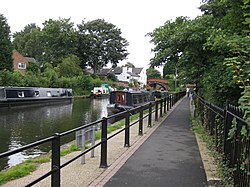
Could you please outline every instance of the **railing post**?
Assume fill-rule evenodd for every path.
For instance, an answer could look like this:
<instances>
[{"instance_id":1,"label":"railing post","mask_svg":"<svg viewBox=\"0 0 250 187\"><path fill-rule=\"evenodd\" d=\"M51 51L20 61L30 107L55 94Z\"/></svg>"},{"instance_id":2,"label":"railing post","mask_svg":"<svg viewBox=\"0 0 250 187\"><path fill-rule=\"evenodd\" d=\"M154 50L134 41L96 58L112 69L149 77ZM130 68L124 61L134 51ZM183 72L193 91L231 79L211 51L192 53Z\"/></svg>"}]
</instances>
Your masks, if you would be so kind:
<instances>
[{"instance_id":1,"label":"railing post","mask_svg":"<svg viewBox=\"0 0 250 187\"><path fill-rule=\"evenodd\" d=\"M92 133L91 144L92 148L95 144L95 138L96 132L95 134L96 129L95 131L95 125L93 125L92 128ZM92 149L91 152L91 158L95 157L94 156L94 153L95 149Z\"/></svg>"},{"instance_id":2,"label":"railing post","mask_svg":"<svg viewBox=\"0 0 250 187\"><path fill-rule=\"evenodd\" d=\"M81 130L82 136L82 148L81 152L83 153L85 150L85 129L83 129ZM81 164L85 164L85 155L84 153L81 157Z\"/></svg>"},{"instance_id":3,"label":"railing post","mask_svg":"<svg viewBox=\"0 0 250 187\"><path fill-rule=\"evenodd\" d=\"M170 97L170 110L172 108L173 104L173 94L171 94Z\"/></svg>"},{"instance_id":4,"label":"railing post","mask_svg":"<svg viewBox=\"0 0 250 187\"><path fill-rule=\"evenodd\" d=\"M102 140L101 147L101 157L100 168L106 168L108 167L107 162L107 118L105 117L104 116L102 121L101 136L101 142Z\"/></svg>"},{"instance_id":5,"label":"railing post","mask_svg":"<svg viewBox=\"0 0 250 187\"><path fill-rule=\"evenodd\" d=\"M166 100L167 100L165 96L164 101L164 113L166 113Z\"/></svg>"},{"instance_id":6,"label":"railing post","mask_svg":"<svg viewBox=\"0 0 250 187\"><path fill-rule=\"evenodd\" d=\"M139 133L138 133L141 137L143 134L143 111L144 107L142 106L140 107L139 116Z\"/></svg>"},{"instance_id":7,"label":"railing post","mask_svg":"<svg viewBox=\"0 0 250 187\"><path fill-rule=\"evenodd\" d=\"M53 171L51 179L51 186L54 187L60 187L60 135L61 134L57 133L55 134L54 135L54 140L52 142L52 159L51 170Z\"/></svg>"},{"instance_id":8,"label":"railing post","mask_svg":"<svg viewBox=\"0 0 250 187\"><path fill-rule=\"evenodd\" d=\"M125 142L124 147L130 147L130 115L129 110L126 114L125 121Z\"/></svg>"},{"instance_id":9,"label":"railing post","mask_svg":"<svg viewBox=\"0 0 250 187\"><path fill-rule=\"evenodd\" d=\"M150 101L149 105L149 109L148 122L148 127L152 127L152 104Z\"/></svg>"},{"instance_id":10,"label":"railing post","mask_svg":"<svg viewBox=\"0 0 250 187\"><path fill-rule=\"evenodd\" d=\"M164 116L163 115L163 99L161 99L160 102L160 117Z\"/></svg>"},{"instance_id":11,"label":"railing post","mask_svg":"<svg viewBox=\"0 0 250 187\"><path fill-rule=\"evenodd\" d=\"M167 111L169 111L169 107L170 95L168 95L167 100Z\"/></svg>"},{"instance_id":12,"label":"railing post","mask_svg":"<svg viewBox=\"0 0 250 187\"><path fill-rule=\"evenodd\" d=\"M158 101L156 101L155 106L155 121L158 121Z\"/></svg>"}]
</instances>

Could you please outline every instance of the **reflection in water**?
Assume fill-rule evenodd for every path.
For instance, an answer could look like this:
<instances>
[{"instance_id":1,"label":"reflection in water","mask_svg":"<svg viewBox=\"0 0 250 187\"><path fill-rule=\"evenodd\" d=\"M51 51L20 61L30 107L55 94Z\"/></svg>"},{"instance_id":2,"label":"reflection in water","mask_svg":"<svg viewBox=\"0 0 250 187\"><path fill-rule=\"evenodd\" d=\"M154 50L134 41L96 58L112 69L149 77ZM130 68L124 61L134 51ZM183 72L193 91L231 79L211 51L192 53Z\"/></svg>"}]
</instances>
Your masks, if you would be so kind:
<instances>
[{"instance_id":1,"label":"reflection in water","mask_svg":"<svg viewBox=\"0 0 250 187\"><path fill-rule=\"evenodd\" d=\"M102 117L107 116L107 112L106 107L108 103L108 99L93 100L89 99L75 99L73 104L59 105L46 106L40 107L31 107L1 110L0 113L0 152L4 152L6 151L15 149L33 142L50 136L57 132L63 132L97 120ZM40 154L48 151L51 149L50 144L45 144L45 145L34 148L11 156L0 160L0 170L5 167L11 166L21 162L26 159L40 155ZM62 139L62 143L68 142L74 139L75 135L74 134Z\"/></svg>"}]
</instances>

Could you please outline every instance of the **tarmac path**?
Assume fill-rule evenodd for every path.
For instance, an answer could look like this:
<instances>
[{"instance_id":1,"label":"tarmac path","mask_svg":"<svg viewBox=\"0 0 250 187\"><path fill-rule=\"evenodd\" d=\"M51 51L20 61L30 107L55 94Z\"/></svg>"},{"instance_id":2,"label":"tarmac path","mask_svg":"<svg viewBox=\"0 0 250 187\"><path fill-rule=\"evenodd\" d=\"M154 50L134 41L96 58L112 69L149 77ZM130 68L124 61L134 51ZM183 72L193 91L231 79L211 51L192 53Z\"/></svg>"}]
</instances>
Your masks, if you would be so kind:
<instances>
[{"instance_id":1,"label":"tarmac path","mask_svg":"<svg viewBox=\"0 0 250 187\"><path fill-rule=\"evenodd\" d=\"M176 187L198 187L207 186L207 181L205 172L194 133L191 130L190 121L189 98L185 97L181 102L165 120L128 160L113 176L104 186L107 187L122 187L126 186L131 187Z\"/></svg>"}]
</instances>

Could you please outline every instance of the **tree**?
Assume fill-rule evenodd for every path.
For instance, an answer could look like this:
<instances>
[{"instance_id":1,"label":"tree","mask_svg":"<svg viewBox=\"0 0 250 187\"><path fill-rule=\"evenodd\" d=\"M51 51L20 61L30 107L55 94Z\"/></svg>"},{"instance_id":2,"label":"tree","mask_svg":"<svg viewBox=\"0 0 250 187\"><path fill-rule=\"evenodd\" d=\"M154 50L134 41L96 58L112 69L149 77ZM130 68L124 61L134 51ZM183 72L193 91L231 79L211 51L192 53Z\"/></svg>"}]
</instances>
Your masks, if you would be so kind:
<instances>
[{"instance_id":1,"label":"tree","mask_svg":"<svg viewBox=\"0 0 250 187\"><path fill-rule=\"evenodd\" d=\"M148 68L146 71L147 76L148 80L150 78L161 78L161 73L157 70L153 68Z\"/></svg>"},{"instance_id":2,"label":"tree","mask_svg":"<svg viewBox=\"0 0 250 187\"><path fill-rule=\"evenodd\" d=\"M111 24L102 19L97 19L92 21L86 22L82 21L82 24L78 24L78 55L81 61L81 67L83 68L89 65L93 69L95 73L103 67L109 63L111 63L113 67L117 66L118 62L126 58L128 54L126 48L128 46L128 42L123 38L121 36L121 31L115 25Z\"/></svg>"},{"instance_id":3,"label":"tree","mask_svg":"<svg viewBox=\"0 0 250 187\"><path fill-rule=\"evenodd\" d=\"M11 43L10 28L7 22L7 20L1 13L0 16L0 70L5 70L3 69L10 70L10 72L13 68L13 62L12 55L13 47Z\"/></svg>"},{"instance_id":4,"label":"tree","mask_svg":"<svg viewBox=\"0 0 250 187\"><path fill-rule=\"evenodd\" d=\"M128 62L124 65L122 66L125 67L135 68L135 65L133 63L129 62Z\"/></svg>"},{"instance_id":5,"label":"tree","mask_svg":"<svg viewBox=\"0 0 250 187\"><path fill-rule=\"evenodd\" d=\"M38 62L41 62L43 60L42 57L44 51L44 47L42 41L42 35L41 28L36 25L36 24L33 23L31 24L26 25L22 31L14 33L14 38L13 42L14 48L20 52L20 53L25 55L26 56L35 58Z\"/></svg>"},{"instance_id":6,"label":"tree","mask_svg":"<svg viewBox=\"0 0 250 187\"><path fill-rule=\"evenodd\" d=\"M232 38L238 39L238 43L234 44L240 46L239 42L242 42L247 45L247 42L238 38L245 37L244 30L247 30L247 25L242 23L244 20L243 2L236 0L208 0L200 7L204 14L192 20L185 17L180 17L173 21L167 21L163 26L156 28L153 32L149 34L152 38L151 42L155 44L155 48L152 50L155 52L155 56L151 61L151 66L159 66L165 63L165 72L172 69L174 67L178 69L178 79L184 83L197 83L199 92L207 100L213 101L216 105L223 105L227 99L232 103L237 103L241 91L233 79L233 73L226 69L225 60L236 57L230 47Z\"/></svg>"},{"instance_id":7,"label":"tree","mask_svg":"<svg viewBox=\"0 0 250 187\"><path fill-rule=\"evenodd\" d=\"M59 20L55 20L51 19L48 20L43 23L44 27L42 30L42 40L44 48L43 58L43 62L48 62L52 64L54 68L55 66L56 68L57 64L62 62L62 60L70 55L72 55L76 54L76 33L74 27L74 23L70 21L70 17L69 19L65 19L59 18Z\"/></svg>"},{"instance_id":8,"label":"tree","mask_svg":"<svg viewBox=\"0 0 250 187\"><path fill-rule=\"evenodd\" d=\"M71 77L80 75L80 74L82 71L79 65L80 63L80 61L78 57L74 55L72 55L68 57L63 59L61 63L57 65L56 70L58 73L59 77Z\"/></svg>"}]
</instances>

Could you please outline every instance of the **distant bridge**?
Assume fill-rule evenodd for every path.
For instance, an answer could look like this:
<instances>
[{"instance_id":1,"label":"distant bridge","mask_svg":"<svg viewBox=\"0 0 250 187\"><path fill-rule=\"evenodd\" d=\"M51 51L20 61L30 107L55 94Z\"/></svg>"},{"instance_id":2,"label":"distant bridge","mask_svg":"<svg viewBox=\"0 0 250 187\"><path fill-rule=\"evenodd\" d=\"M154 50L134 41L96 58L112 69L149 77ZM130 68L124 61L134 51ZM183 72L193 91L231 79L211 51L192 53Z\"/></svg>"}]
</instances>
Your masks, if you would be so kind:
<instances>
[{"instance_id":1,"label":"distant bridge","mask_svg":"<svg viewBox=\"0 0 250 187\"><path fill-rule=\"evenodd\" d=\"M156 87L156 85L157 85L161 86L164 90L168 90L168 81L164 79L154 78L149 78L151 79L147 79L147 84L152 87Z\"/></svg>"}]
</instances>

